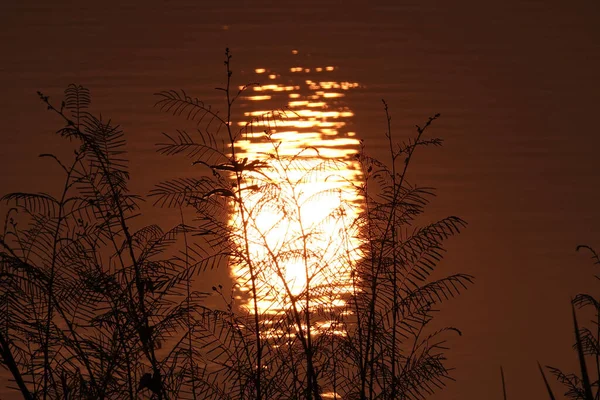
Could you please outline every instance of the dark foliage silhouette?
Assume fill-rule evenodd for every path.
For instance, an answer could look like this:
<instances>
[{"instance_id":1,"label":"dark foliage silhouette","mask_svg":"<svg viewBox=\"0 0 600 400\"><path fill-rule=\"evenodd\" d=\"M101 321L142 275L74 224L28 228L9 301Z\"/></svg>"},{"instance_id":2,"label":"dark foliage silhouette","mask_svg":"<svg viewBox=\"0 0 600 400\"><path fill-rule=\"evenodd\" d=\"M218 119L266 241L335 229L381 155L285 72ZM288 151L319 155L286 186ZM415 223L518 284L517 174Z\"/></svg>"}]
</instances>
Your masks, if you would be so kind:
<instances>
[{"instance_id":1,"label":"dark foliage silhouette","mask_svg":"<svg viewBox=\"0 0 600 400\"><path fill-rule=\"evenodd\" d=\"M227 108L221 113L183 91L157 92L157 108L182 119L192 128L165 134L158 148L160 154L186 156L199 170L197 178L175 178L157 184L149 196L156 205L175 209L182 222L166 231L156 225L142 226L140 197L129 192L124 133L117 126L90 113L90 91L70 84L59 107L40 92L41 101L64 123L56 133L75 144L76 150L68 164L52 155L44 155L60 165L65 182L58 197L45 193L11 193L2 198L10 204L0 242L0 355L23 398L131 399L135 398L246 399L322 399L326 395L341 399L422 399L444 385L450 377L445 356L447 334L460 333L456 328L430 330L430 323L439 304L457 295L473 281L470 275L458 274L435 280L430 278L444 254L443 242L463 229L467 223L453 216L417 228L434 189L410 184L407 173L415 152L419 147L441 145L441 140L423 137L439 114L417 129L415 137L400 145L394 141L389 113L385 104L390 165L369 156L362 145L353 160L359 164L362 182L349 182L341 189L324 189L307 196L303 188L321 179L336 179L349 160L326 157L310 146L291 155L280 153L280 144L273 136L280 121L299 117L289 110L277 110L253 119L237 130L232 120L232 107L249 86L233 90L230 52L225 53L226 84L222 90ZM212 295L223 299L223 310L206 307L206 293L194 291L196 279L204 279L205 271L230 265L241 271L232 290L214 285ZM319 221L307 222L303 208L328 195L352 189L357 200L349 201L340 195L338 204ZM237 141L260 135L271 151L250 156L241 154ZM304 284L298 288L288 279L289 262L302 268ZM335 227L336 242L316 241L326 225ZM282 226L294 226L281 233L282 241L272 242L272 231ZM257 217L265 211L277 216L267 227Z\"/></svg>"},{"instance_id":2,"label":"dark foliage silhouette","mask_svg":"<svg viewBox=\"0 0 600 400\"><path fill-rule=\"evenodd\" d=\"M574 348L577 353L577 358L579 362L579 373L565 373L559 368L547 366L547 369L566 390L564 396L570 399L592 400L600 398L600 301L591 294L581 293L572 298L572 313L575 341ZM586 309L592 311L591 327L580 326L577 316L576 309ZM583 250L591 254L594 264L600 265L600 258L592 247L585 245L578 245L577 251ZM550 398L555 398L554 394L541 367L539 367ZM588 364L592 365L592 373L588 367ZM596 279L600 279L598 275L595 275Z\"/></svg>"},{"instance_id":3,"label":"dark foliage silhouette","mask_svg":"<svg viewBox=\"0 0 600 400\"><path fill-rule=\"evenodd\" d=\"M576 352L579 366L579 373L566 373L557 367L547 366L544 368L565 388L564 397L575 400L595 400L600 398L600 301L591 294L581 293L571 300L572 317L575 342L573 347ZM593 328L581 327L577 315L576 309L588 309L594 314L591 323ZM544 369L539 362L537 364L548 398L552 400L557 398ZM600 258L592 247L585 245L578 245L576 251L583 250L590 253L595 265L600 264ZM502 371L502 384L505 400L506 398L506 385ZM590 360L593 367L593 372L587 367ZM600 279L596 274L596 279Z\"/></svg>"}]
</instances>

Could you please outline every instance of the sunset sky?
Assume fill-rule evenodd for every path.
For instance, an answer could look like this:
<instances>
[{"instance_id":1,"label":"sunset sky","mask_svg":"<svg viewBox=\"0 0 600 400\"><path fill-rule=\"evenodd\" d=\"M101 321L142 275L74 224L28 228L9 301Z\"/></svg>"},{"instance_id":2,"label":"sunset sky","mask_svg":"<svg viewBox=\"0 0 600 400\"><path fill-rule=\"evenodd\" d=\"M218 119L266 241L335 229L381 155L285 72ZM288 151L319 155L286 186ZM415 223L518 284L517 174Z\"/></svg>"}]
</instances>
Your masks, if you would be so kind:
<instances>
[{"instance_id":1,"label":"sunset sky","mask_svg":"<svg viewBox=\"0 0 600 400\"><path fill-rule=\"evenodd\" d=\"M433 399L501 399L500 366L504 368L510 399L543 398L544 388L535 362L575 370L577 357L571 348L573 342L569 299L579 292L599 290L588 254L574 252L577 244L600 245L600 139L597 117L600 104L600 3L589 0L570 2L551 0L487 2L471 0L371 1L314 0L302 1L111 1L82 2L25 0L3 4L0 14L0 111L0 192L56 190L58 169L36 156L41 153L69 154L63 141L53 135L62 122L46 110L35 93L39 89L58 103L68 83L82 84L91 90L93 110L121 125L127 135L133 189L144 195L160 180L194 172L182 159L166 158L155 152L162 133L179 128L179 121L154 108L156 91L179 88L219 108L224 105L221 93L213 89L224 84L223 51L228 46L233 53L232 66L236 86L252 81L269 82L268 73L256 74L256 68L279 74L281 83L299 79L289 69L333 66L330 81L358 83L341 98L332 100L330 107L349 110L346 129L365 141L368 152L385 158L385 119L381 99L389 103L393 132L398 141L407 138L434 113L442 115L427 134L444 139L444 146L418 151L409 177L413 182L437 188L437 196L425 216L425 221L456 214L470 223L465 232L450 240L440 275L462 272L476 276L475 286L443 307L436 323L458 327L464 336L451 339L448 354L456 380ZM163 210L148 213L166 224L178 223ZM240 121L256 105L246 100L235 115ZM206 281L227 285L226 272L207 276Z\"/></svg>"}]
</instances>

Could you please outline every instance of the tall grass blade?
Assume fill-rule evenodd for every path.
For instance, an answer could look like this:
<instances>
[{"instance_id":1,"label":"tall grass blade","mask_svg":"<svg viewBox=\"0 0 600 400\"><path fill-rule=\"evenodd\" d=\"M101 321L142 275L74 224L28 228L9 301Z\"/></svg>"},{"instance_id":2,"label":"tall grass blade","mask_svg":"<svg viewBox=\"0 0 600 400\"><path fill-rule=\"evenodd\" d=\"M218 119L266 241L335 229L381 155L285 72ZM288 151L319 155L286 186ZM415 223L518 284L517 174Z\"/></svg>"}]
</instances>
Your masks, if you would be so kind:
<instances>
[{"instance_id":1,"label":"tall grass blade","mask_svg":"<svg viewBox=\"0 0 600 400\"><path fill-rule=\"evenodd\" d=\"M551 400L555 400L556 399L551 388L543 370L543 369L538 361L538 367L544 381L546 388L548 392L549 397Z\"/></svg>"},{"instance_id":2,"label":"tall grass blade","mask_svg":"<svg viewBox=\"0 0 600 400\"><path fill-rule=\"evenodd\" d=\"M506 386L505 382L505 378L502 366L500 368L502 384L503 394L503 399L506 400L507 400Z\"/></svg>"},{"instance_id":3,"label":"tall grass blade","mask_svg":"<svg viewBox=\"0 0 600 400\"><path fill-rule=\"evenodd\" d=\"M582 341L580 335L575 309L573 303L572 305L573 322L576 340L576 344L579 361L581 372L581 376L586 400L593 400L594 398L590 382L584 354Z\"/></svg>"}]
</instances>

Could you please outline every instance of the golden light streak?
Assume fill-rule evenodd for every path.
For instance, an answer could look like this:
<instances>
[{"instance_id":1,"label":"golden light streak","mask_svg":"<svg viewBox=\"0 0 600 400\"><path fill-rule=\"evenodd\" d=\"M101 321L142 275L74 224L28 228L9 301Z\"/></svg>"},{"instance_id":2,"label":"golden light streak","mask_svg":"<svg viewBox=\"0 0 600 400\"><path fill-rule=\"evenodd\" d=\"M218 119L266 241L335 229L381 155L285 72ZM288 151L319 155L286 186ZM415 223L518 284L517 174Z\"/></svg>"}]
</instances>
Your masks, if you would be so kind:
<instances>
[{"instance_id":1,"label":"golden light streak","mask_svg":"<svg viewBox=\"0 0 600 400\"><path fill-rule=\"evenodd\" d=\"M297 107L304 106L308 104L308 101L306 100L302 100L300 101L290 101L288 104L289 107Z\"/></svg>"},{"instance_id":2,"label":"golden light streak","mask_svg":"<svg viewBox=\"0 0 600 400\"><path fill-rule=\"evenodd\" d=\"M267 100L271 99L271 96L269 95L258 95L256 96L249 96L248 99L251 100L256 101Z\"/></svg>"},{"instance_id":3,"label":"golden light streak","mask_svg":"<svg viewBox=\"0 0 600 400\"><path fill-rule=\"evenodd\" d=\"M300 88L296 86L287 86L272 84L268 84L270 85L254 86L253 89L255 91L276 91L274 92L289 91L297 90Z\"/></svg>"},{"instance_id":4,"label":"golden light streak","mask_svg":"<svg viewBox=\"0 0 600 400\"><path fill-rule=\"evenodd\" d=\"M346 127L355 113L347 107L327 101L344 97L343 93L328 91L332 89L347 90L358 87L358 83L348 82L304 80L301 84L295 84L293 79L282 83L275 82L253 87L253 92L270 92L270 95L252 95L244 98L251 106L258 101L268 102L272 109L280 109L284 103L290 111L279 113L275 119L268 112L269 108L252 108L244 113L245 117L254 118L253 131L247 131L242 139L236 142L236 155L237 159L262 160L270 166L257 172L249 171L243 186L244 199L241 205L237 204L229 222L235 231L241 232L244 227L239 206L245 208L245 215L253 216L244 222L249 243L250 259L263 273L258 276L259 308L261 313L276 314L290 307L289 289L292 296L301 295L307 291L319 291L314 303L334 309L343 307L350 289L351 273L348 267L353 263L359 243L352 224L361 210L361 203L354 185L363 181L355 156L360 145L353 132L349 132ZM248 267L244 265L230 265L230 272L244 294L244 306L252 313L253 307L248 297L251 288ZM298 66L288 69L292 73L314 74L334 70L333 66L311 68ZM254 190L269 181L278 183L271 192ZM268 76L272 80L281 78L280 74L273 73ZM324 329L332 329L325 320L320 326ZM246 127L246 122L239 122L237 126ZM263 73L267 70L260 68L255 73ZM301 256L306 247L308 256ZM265 131L269 133L270 141L266 139ZM265 198L267 193L274 198Z\"/></svg>"}]
</instances>

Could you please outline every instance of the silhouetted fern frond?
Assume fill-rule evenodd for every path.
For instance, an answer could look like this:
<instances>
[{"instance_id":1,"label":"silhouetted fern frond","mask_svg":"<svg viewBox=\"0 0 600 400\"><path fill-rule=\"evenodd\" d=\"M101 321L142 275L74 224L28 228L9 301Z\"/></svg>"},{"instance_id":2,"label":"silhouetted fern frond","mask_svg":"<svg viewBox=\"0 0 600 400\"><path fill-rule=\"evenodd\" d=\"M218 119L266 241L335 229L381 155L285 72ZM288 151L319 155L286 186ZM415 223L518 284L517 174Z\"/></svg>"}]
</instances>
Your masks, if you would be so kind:
<instances>
[{"instance_id":1,"label":"silhouetted fern frond","mask_svg":"<svg viewBox=\"0 0 600 400\"><path fill-rule=\"evenodd\" d=\"M577 400L586 400L584 389L582 387L582 381L577 375L573 374L565 374L559 369L547 366L546 368L548 368L558 381L565 386L567 390L564 395L570 399Z\"/></svg>"},{"instance_id":2,"label":"silhouetted fern frond","mask_svg":"<svg viewBox=\"0 0 600 400\"><path fill-rule=\"evenodd\" d=\"M199 130L200 142L195 141L187 132L181 130L177 130L177 135L170 135L163 132L163 134L167 139L167 143L158 143L158 152L165 155L183 154L188 157L194 159L194 162L201 162L207 165L214 165L228 162L229 158L221 151L217 149L217 145L215 139L210 135L203 135Z\"/></svg>"},{"instance_id":3,"label":"silhouetted fern frond","mask_svg":"<svg viewBox=\"0 0 600 400\"><path fill-rule=\"evenodd\" d=\"M84 119L90 116L89 112L85 111L90 107L91 101L90 90L80 85L70 84L65 90L65 94L64 107L71 112L71 116L75 119L74 123L76 128L79 129Z\"/></svg>"},{"instance_id":4,"label":"silhouetted fern frond","mask_svg":"<svg viewBox=\"0 0 600 400\"><path fill-rule=\"evenodd\" d=\"M202 125L205 136L206 135L208 143L216 143L216 139L220 131L227 126L227 122L219 115L218 111L213 111L211 107L205 104L197 98L189 96L184 90L179 91L171 90L166 90L154 94L160 98L155 104L161 111L169 113L176 116L182 116L188 120L196 121L197 125Z\"/></svg>"},{"instance_id":5,"label":"silhouetted fern frond","mask_svg":"<svg viewBox=\"0 0 600 400\"><path fill-rule=\"evenodd\" d=\"M156 185L156 187L150 191L150 196L155 198L154 204L159 206L168 208L194 206L198 212L208 216L218 218L224 214L227 210L228 204L226 199L221 196L211 196L221 190L229 190L228 188L224 188L221 182L212 179L208 177L203 177L199 178L180 178L162 182Z\"/></svg>"},{"instance_id":6,"label":"silhouetted fern frond","mask_svg":"<svg viewBox=\"0 0 600 400\"><path fill-rule=\"evenodd\" d=\"M57 215L59 205L59 201L50 195L45 193L26 193L18 192L2 196L1 201L12 202L19 207L23 207L33 214L40 213L52 217L56 217Z\"/></svg>"},{"instance_id":7,"label":"silhouetted fern frond","mask_svg":"<svg viewBox=\"0 0 600 400\"><path fill-rule=\"evenodd\" d=\"M576 306L582 308L582 307L591 306L597 310L600 310L600 302L595 298L591 295L587 294L578 294L573 298L572 303Z\"/></svg>"},{"instance_id":8,"label":"silhouetted fern frond","mask_svg":"<svg viewBox=\"0 0 600 400\"><path fill-rule=\"evenodd\" d=\"M428 308L434 304L438 304L444 301L448 300L457 296L467 289L467 285L473 283L473 277L465 274L455 274L440 279L421 286L411 291L407 291L398 304L401 315L411 315L416 309L418 313L424 307Z\"/></svg>"}]
</instances>

